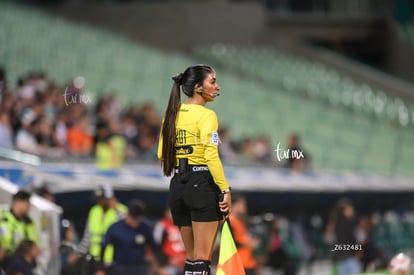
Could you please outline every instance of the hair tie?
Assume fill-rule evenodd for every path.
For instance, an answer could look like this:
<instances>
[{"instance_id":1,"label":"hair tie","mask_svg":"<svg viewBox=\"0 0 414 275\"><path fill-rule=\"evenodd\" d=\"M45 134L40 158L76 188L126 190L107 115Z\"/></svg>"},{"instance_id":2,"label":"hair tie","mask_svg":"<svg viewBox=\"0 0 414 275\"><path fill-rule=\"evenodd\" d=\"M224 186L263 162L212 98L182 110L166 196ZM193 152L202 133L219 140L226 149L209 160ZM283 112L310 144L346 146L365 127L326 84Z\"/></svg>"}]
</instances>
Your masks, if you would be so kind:
<instances>
[{"instance_id":1,"label":"hair tie","mask_svg":"<svg viewBox=\"0 0 414 275\"><path fill-rule=\"evenodd\" d=\"M183 73L180 73L176 75L172 77L172 78L176 84L181 85L183 84Z\"/></svg>"}]
</instances>

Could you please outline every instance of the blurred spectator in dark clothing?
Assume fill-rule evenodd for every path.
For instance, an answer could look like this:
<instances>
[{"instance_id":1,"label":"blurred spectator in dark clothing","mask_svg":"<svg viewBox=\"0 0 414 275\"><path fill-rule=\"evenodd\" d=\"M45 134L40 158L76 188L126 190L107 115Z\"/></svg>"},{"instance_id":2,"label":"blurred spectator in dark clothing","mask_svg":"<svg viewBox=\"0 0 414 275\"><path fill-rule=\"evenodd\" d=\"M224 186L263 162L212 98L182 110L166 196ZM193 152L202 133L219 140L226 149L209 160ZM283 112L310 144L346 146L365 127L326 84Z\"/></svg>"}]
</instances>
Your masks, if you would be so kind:
<instances>
[{"instance_id":1,"label":"blurred spectator in dark clothing","mask_svg":"<svg viewBox=\"0 0 414 275\"><path fill-rule=\"evenodd\" d=\"M101 96L98 100L95 108L95 112L97 124L96 126L99 127L99 124L107 121L112 118L111 117L108 108L109 108L108 99L106 96Z\"/></svg>"},{"instance_id":2,"label":"blurred spectator in dark clothing","mask_svg":"<svg viewBox=\"0 0 414 275\"><path fill-rule=\"evenodd\" d=\"M16 97L14 93L8 92L4 92L1 98L0 105L0 110L9 114L10 115L11 115L16 113L15 107Z\"/></svg>"},{"instance_id":3,"label":"blurred spectator in dark clothing","mask_svg":"<svg viewBox=\"0 0 414 275\"><path fill-rule=\"evenodd\" d=\"M40 253L40 249L34 241L30 240L23 240L18 247L15 255L11 261L7 274L10 275L34 275L33 269L36 267L36 260Z\"/></svg>"},{"instance_id":4,"label":"blurred spectator in dark clothing","mask_svg":"<svg viewBox=\"0 0 414 275\"><path fill-rule=\"evenodd\" d=\"M145 211L145 206L143 202L133 198L128 204L128 214L121 220L112 224L108 229L101 247L101 267L97 274L102 275L107 274L112 275L125 274L132 274L149 275L151 269L157 275L159 267L155 257L158 248L153 238L153 228L144 215ZM109 268L109 272L104 272L104 263L102 259L106 248L111 243L114 248L113 264Z\"/></svg>"},{"instance_id":5,"label":"blurred spectator in dark clothing","mask_svg":"<svg viewBox=\"0 0 414 275\"><path fill-rule=\"evenodd\" d=\"M358 257L362 249L362 244L357 243L356 232L356 226L355 211L352 203L350 200L343 198L337 202L332 212L330 224L330 229L333 234L331 241L333 241L331 250L333 258L336 263L339 275L343 275L360 274L361 269Z\"/></svg>"},{"instance_id":6,"label":"blurred spectator in dark clothing","mask_svg":"<svg viewBox=\"0 0 414 275\"><path fill-rule=\"evenodd\" d=\"M268 248L268 253L267 258L266 265L274 269L278 269L282 270L284 275L292 275L296 274L296 270L294 261L290 257L286 251L283 246L282 239L280 232L280 218L276 218L271 225L269 235L270 240Z\"/></svg>"},{"instance_id":7,"label":"blurred spectator in dark clothing","mask_svg":"<svg viewBox=\"0 0 414 275\"><path fill-rule=\"evenodd\" d=\"M298 135L296 134L291 134L288 139L288 149L287 147L288 156L286 159L285 167L292 170L296 172L302 172L302 171L310 169L310 157L308 153L304 151L300 143L300 139Z\"/></svg>"},{"instance_id":8,"label":"blurred spectator in dark clothing","mask_svg":"<svg viewBox=\"0 0 414 275\"><path fill-rule=\"evenodd\" d=\"M49 124L46 116L43 115L37 118L38 125L35 134L35 136L37 143L45 149L45 151L49 148L56 147L57 143L57 142L53 133L53 128L52 130L51 124Z\"/></svg>"},{"instance_id":9,"label":"blurred spectator in dark clothing","mask_svg":"<svg viewBox=\"0 0 414 275\"><path fill-rule=\"evenodd\" d=\"M376 244L374 233L375 227L372 216L370 215L364 215L359 218L358 223L356 227L356 235L357 243L361 244L363 249L361 250L362 255L361 259L362 268L364 272L373 272L380 268L386 268L388 263L385 254Z\"/></svg>"}]
</instances>

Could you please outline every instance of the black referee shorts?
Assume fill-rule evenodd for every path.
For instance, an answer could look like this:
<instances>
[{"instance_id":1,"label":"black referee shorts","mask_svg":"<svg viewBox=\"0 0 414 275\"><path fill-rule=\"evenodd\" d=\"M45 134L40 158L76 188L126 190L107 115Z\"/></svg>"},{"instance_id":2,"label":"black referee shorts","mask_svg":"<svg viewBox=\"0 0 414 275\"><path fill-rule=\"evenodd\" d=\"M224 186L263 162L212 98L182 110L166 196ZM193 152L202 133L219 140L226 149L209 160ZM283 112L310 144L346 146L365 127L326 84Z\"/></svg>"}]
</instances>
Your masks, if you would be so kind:
<instances>
[{"instance_id":1,"label":"black referee shorts","mask_svg":"<svg viewBox=\"0 0 414 275\"><path fill-rule=\"evenodd\" d=\"M171 180L170 185L169 202L174 224L178 226L190 226L192 221L197 222L203 222L218 221L223 219L223 215L220 210L218 204L220 191L218 187L215 183L209 171L204 171L200 172L192 172L180 174L175 174Z\"/></svg>"}]
</instances>

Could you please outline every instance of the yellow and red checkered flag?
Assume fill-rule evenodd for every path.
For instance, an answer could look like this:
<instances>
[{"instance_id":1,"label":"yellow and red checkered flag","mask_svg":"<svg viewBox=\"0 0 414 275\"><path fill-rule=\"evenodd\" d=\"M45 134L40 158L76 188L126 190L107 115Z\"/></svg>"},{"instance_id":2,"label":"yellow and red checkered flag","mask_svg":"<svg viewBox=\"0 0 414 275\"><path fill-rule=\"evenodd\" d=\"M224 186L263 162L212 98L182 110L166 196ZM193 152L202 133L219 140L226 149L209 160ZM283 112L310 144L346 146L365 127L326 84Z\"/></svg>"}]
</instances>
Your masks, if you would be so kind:
<instances>
[{"instance_id":1,"label":"yellow and red checkered flag","mask_svg":"<svg viewBox=\"0 0 414 275\"><path fill-rule=\"evenodd\" d=\"M233 238L231 231L230 225L228 219L226 219L223 225L221 235L220 243L219 258L216 275L245 275L245 271L240 257L237 251L236 245Z\"/></svg>"}]
</instances>

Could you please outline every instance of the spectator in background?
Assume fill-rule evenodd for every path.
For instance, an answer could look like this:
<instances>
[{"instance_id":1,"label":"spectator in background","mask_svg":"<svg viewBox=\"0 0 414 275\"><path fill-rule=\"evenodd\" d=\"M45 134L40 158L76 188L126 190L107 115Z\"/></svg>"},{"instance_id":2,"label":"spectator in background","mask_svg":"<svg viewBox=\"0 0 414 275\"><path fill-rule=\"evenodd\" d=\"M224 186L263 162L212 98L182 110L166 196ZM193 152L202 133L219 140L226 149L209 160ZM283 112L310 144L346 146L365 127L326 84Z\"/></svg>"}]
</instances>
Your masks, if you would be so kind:
<instances>
[{"instance_id":1,"label":"spectator in background","mask_svg":"<svg viewBox=\"0 0 414 275\"><path fill-rule=\"evenodd\" d=\"M11 116L10 118L12 122L12 116L16 113L16 107L15 105L16 101L16 97L14 93L8 92L7 91L3 93L0 103L0 108L1 112L3 112L7 113Z\"/></svg>"},{"instance_id":2,"label":"spectator in background","mask_svg":"<svg viewBox=\"0 0 414 275\"><path fill-rule=\"evenodd\" d=\"M255 160L260 162L261 163L269 163L272 161L271 154L270 142L268 138L264 136L258 136L253 140L252 151L254 159Z\"/></svg>"},{"instance_id":3,"label":"spectator in background","mask_svg":"<svg viewBox=\"0 0 414 275\"><path fill-rule=\"evenodd\" d=\"M33 269L36 267L36 259L40 254L40 250L37 244L32 240L26 239L21 241L11 262L7 272L8 275L34 275Z\"/></svg>"},{"instance_id":4,"label":"spectator in background","mask_svg":"<svg viewBox=\"0 0 414 275\"><path fill-rule=\"evenodd\" d=\"M62 222L61 234L62 236L62 241L59 248L60 253L61 265L61 270L60 275L68 275L83 274L84 270L82 270L84 261L86 257L81 254L78 249L77 244L76 237L76 233L73 224L68 220L64 219Z\"/></svg>"},{"instance_id":5,"label":"spectator in background","mask_svg":"<svg viewBox=\"0 0 414 275\"><path fill-rule=\"evenodd\" d=\"M20 124L24 127L28 126L29 125L34 121L38 120L43 114L43 107L41 99L41 95L39 95L32 100L32 102L25 106L22 106L22 109L19 115L20 120Z\"/></svg>"},{"instance_id":6,"label":"spectator in background","mask_svg":"<svg viewBox=\"0 0 414 275\"><path fill-rule=\"evenodd\" d=\"M44 199L54 203L55 201L54 195L50 191L46 186L42 186L36 190L36 194L37 194Z\"/></svg>"},{"instance_id":7,"label":"spectator in background","mask_svg":"<svg viewBox=\"0 0 414 275\"><path fill-rule=\"evenodd\" d=\"M48 86L47 90L42 93L43 97L42 111L49 125L54 125L56 118L58 108L56 104L56 97L60 97L58 89L52 85L53 86Z\"/></svg>"},{"instance_id":8,"label":"spectator in background","mask_svg":"<svg viewBox=\"0 0 414 275\"><path fill-rule=\"evenodd\" d=\"M38 134L39 130L39 120L35 120L30 123L30 125L21 127L18 131L16 137L16 149L27 153L39 155L43 155L45 152L45 148L40 145L37 141L36 136Z\"/></svg>"},{"instance_id":9,"label":"spectator in background","mask_svg":"<svg viewBox=\"0 0 414 275\"><path fill-rule=\"evenodd\" d=\"M18 83L17 94L18 103L21 110L25 107L30 106L34 101L34 99L36 92L35 88L31 85L27 83L27 81L23 79L19 79Z\"/></svg>"},{"instance_id":10,"label":"spectator in background","mask_svg":"<svg viewBox=\"0 0 414 275\"><path fill-rule=\"evenodd\" d=\"M96 105L95 108L95 114L97 123L97 127L100 123L106 122L113 118L110 111L109 110L109 97L107 96L101 96L98 100Z\"/></svg>"},{"instance_id":11,"label":"spectator in background","mask_svg":"<svg viewBox=\"0 0 414 275\"><path fill-rule=\"evenodd\" d=\"M68 149L69 153L78 156L88 156L92 153L93 147L93 136L89 132L89 120L87 116L83 115L78 119L72 127L68 130L67 135L67 141Z\"/></svg>"},{"instance_id":12,"label":"spectator in background","mask_svg":"<svg viewBox=\"0 0 414 275\"><path fill-rule=\"evenodd\" d=\"M108 247L105 254L103 255L103 259L101 259L101 246L104 236L111 225L124 217L127 210L126 206L118 202L115 197L112 187L108 185L105 185L95 190L95 195L97 202L89 211L87 222L82 240L80 246L80 251L85 252L88 250L96 264L102 260L107 265L112 264L113 256L113 249ZM97 266L91 268L95 271Z\"/></svg>"},{"instance_id":13,"label":"spectator in background","mask_svg":"<svg viewBox=\"0 0 414 275\"><path fill-rule=\"evenodd\" d=\"M136 153L134 142L137 139L138 131L135 121L135 117L127 112L128 113L124 114L122 119L121 120L121 135L126 138L125 139L127 144L125 145L127 146L126 153L127 158L130 157L134 157Z\"/></svg>"},{"instance_id":14,"label":"spectator in background","mask_svg":"<svg viewBox=\"0 0 414 275\"><path fill-rule=\"evenodd\" d=\"M359 218L356 228L356 238L358 244L362 244L363 250L361 251L362 255L360 259L362 266L363 272L372 272L380 268L386 268L387 264L385 253L378 247L376 243L374 234L375 226L371 215L364 215Z\"/></svg>"},{"instance_id":15,"label":"spectator in background","mask_svg":"<svg viewBox=\"0 0 414 275\"><path fill-rule=\"evenodd\" d=\"M249 160L253 160L254 158L254 153L253 149L254 143L254 139L250 137L245 137L244 139L240 141L239 146L239 151L243 157L247 158Z\"/></svg>"},{"instance_id":16,"label":"spectator in background","mask_svg":"<svg viewBox=\"0 0 414 275\"><path fill-rule=\"evenodd\" d=\"M146 123L143 123L139 125L138 130L138 134L136 144L137 149L139 154L141 158L148 159L154 159L156 155L156 147L158 139L159 132L159 128L154 128L156 127Z\"/></svg>"},{"instance_id":17,"label":"spectator in background","mask_svg":"<svg viewBox=\"0 0 414 275\"><path fill-rule=\"evenodd\" d=\"M107 104L108 107L107 111L110 116L110 118L119 118L121 115L122 107L120 102L116 94L117 93L110 93L108 94L107 95L107 99L108 103Z\"/></svg>"},{"instance_id":18,"label":"spectator in background","mask_svg":"<svg viewBox=\"0 0 414 275\"><path fill-rule=\"evenodd\" d=\"M183 273L184 266L186 258L186 253L183 241L182 241L180 232L178 227L174 225L172 219L171 210L167 208L164 213L164 217L157 222L154 228L154 239L157 244L160 248L160 264L162 268L166 273L166 275L177 275Z\"/></svg>"},{"instance_id":19,"label":"spectator in background","mask_svg":"<svg viewBox=\"0 0 414 275\"><path fill-rule=\"evenodd\" d=\"M61 111L57 114L54 125L54 130L53 130L56 142L58 147L66 150L67 148L67 134L68 130L67 123L67 116L66 112L62 111Z\"/></svg>"},{"instance_id":20,"label":"spectator in background","mask_svg":"<svg viewBox=\"0 0 414 275\"><path fill-rule=\"evenodd\" d=\"M150 275L151 264L155 268L154 272L158 272L155 256L157 249L153 236L153 228L144 217L145 206L142 201L135 199L128 203L128 212L125 218L111 225L105 235L104 241L102 245L102 256L110 243L114 248L114 254L113 265L109 268L108 272L104 272L103 265L98 273L99 275L108 274L108 275L131 274Z\"/></svg>"},{"instance_id":21,"label":"spectator in background","mask_svg":"<svg viewBox=\"0 0 414 275\"><path fill-rule=\"evenodd\" d=\"M41 72L36 72L31 75L30 78L30 84L34 87L37 94L42 94L47 90L48 86L47 80L46 79L46 75L45 73L40 71Z\"/></svg>"},{"instance_id":22,"label":"spectator in background","mask_svg":"<svg viewBox=\"0 0 414 275\"><path fill-rule=\"evenodd\" d=\"M156 147L158 143L159 131L161 124L160 119L153 105L148 103L138 110L136 118L138 132L137 137L135 144L140 158L152 160L155 160L156 152Z\"/></svg>"},{"instance_id":23,"label":"spectator in background","mask_svg":"<svg viewBox=\"0 0 414 275\"><path fill-rule=\"evenodd\" d=\"M97 166L99 169L106 170L118 169L122 167L125 158L127 147L125 138L120 134L120 124L113 119L108 122L102 121L97 127L96 148L95 153Z\"/></svg>"},{"instance_id":24,"label":"spectator in background","mask_svg":"<svg viewBox=\"0 0 414 275\"><path fill-rule=\"evenodd\" d=\"M296 134L291 134L288 139L288 148L289 156L286 160L285 167L292 170L296 172L301 172L309 169L310 167L310 157L308 153L304 151L301 145L300 144L300 139L298 135Z\"/></svg>"},{"instance_id":25,"label":"spectator in background","mask_svg":"<svg viewBox=\"0 0 414 275\"><path fill-rule=\"evenodd\" d=\"M6 111L0 111L0 147L8 149L13 149L14 145L13 144L13 133L10 116Z\"/></svg>"},{"instance_id":26,"label":"spectator in background","mask_svg":"<svg viewBox=\"0 0 414 275\"><path fill-rule=\"evenodd\" d=\"M229 218L231 224L235 242L245 270L246 275L255 275L257 271L256 268L257 264L256 260L253 255L254 251L259 245L260 243L258 239L250 236L247 226L247 211L248 211L246 199L242 195L236 194L232 194L232 210Z\"/></svg>"},{"instance_id":27,"label":"spectator in background","mask_svg":"<svg viewBox=\"0 0 414 275\"><path fill-rule=\"evenodd\" d=\"M137 121L138 125L142 124L142 123L155 127L155 126L159 127L161 124L161 120L153 104L150 103L146 103L138 112Z\"/></svg>"},{"instance_id":28,"label":"spectator in background","mask_svg":"<svg viewBox=\"0 0 414 275\"><path fill-rule=\"evenodd\" d=\"M43 115L37 119L38 125L35 131L35 136L37 143L41 150L44 156L49 157L59 157L65 155L64 148L59 147L59 145L51 124L48 121L47 116Z\"/></svg>"},{"instance_id":29,"label":"spectator in background","mask_svg":"<svg viewBox=\"0 0 414 275\"><path fill-rule=\"evenodd\" d=\"M30 208L30 201L31 194L26 191L21 190L12 196L11 210L1 212L0 223L0 241L6 254L1 264L2 267L6 270L14 253L15 253L18 246L23 239L28 239L38 243L39 241L39 234L36 226L32 219L28 216Z\"/></svg>"},{"instance_id":30,"label":"spectator in background","mask_svg":"<svg viewBox=\"0 0 414 275\"><path fill-rule=\"evenodd\" d=\"M280 234L280 228L281 218L275 218L271 226L270 225L270 230L269 234L270 236L270 240L268 248L268 253L267 258L266 265L274 269L281 269L284 275L292 275L296 274L295 262L290 257L284 248L282 244L282 238Z\"/></svg>"},{"instance_id":31,"label":"spectator in background","mask_svg":"<svg viewBox=\"0 0 414 275\"><path fill-rule=\"evenodd\" d=\"M218 148L219 152L219 154L223 160L224 162L232 164L232 163L236 163L238 162L240 157L239 157L234 148L235 148L232 142L231 136L229 131L228 128L223 127L219 129L220 145Z\"/></svg>"},{"instance_id":32,"label":"spectator in background","mask_svg":"<svg viewBox=\"0 0 414 275\"><path fill-rule=\"evenodd\" d=\"M15 140L17 132L20 126L20 121L17 114L19 114L19 110L17 104L17 98L15 93L10 92L6 91L3 95L2 99L0 103L0 108L1 112L5 112L9 115L11 130L12 128L12 130L13 143L15 147Z\"/></svg>"},{"instance_id":33,"label":"spectator in background","mask_svg":"<svg viewBox=\"0 0 414 275\"><path fill-rule=\"evenodd\" d=\"M333 209L329 226L329 233L333 234L333 236L329 238L332 242L333 258L336 264L339 275L351 275L360 273L361 269L358 256L359 256L360 250L356 249L337 249L336 246L349 245L358 244L355 233L356 229L355 211L353 205L350 200L343 198L338 201Z\"/></svg>"},{"instance_id":34,"label":"spectator in background","mask_svg":"<svg viewBox=\"0 0 414 275\"><path fill-rule=\"evenodd\" d=\"M121 106L115 94L108 94L101 96L98 100L95 109L95 114L98 122L101 121L109 121L113 119L117 119L120 118L121 112Z\"/></svg>"}]
</instances>

